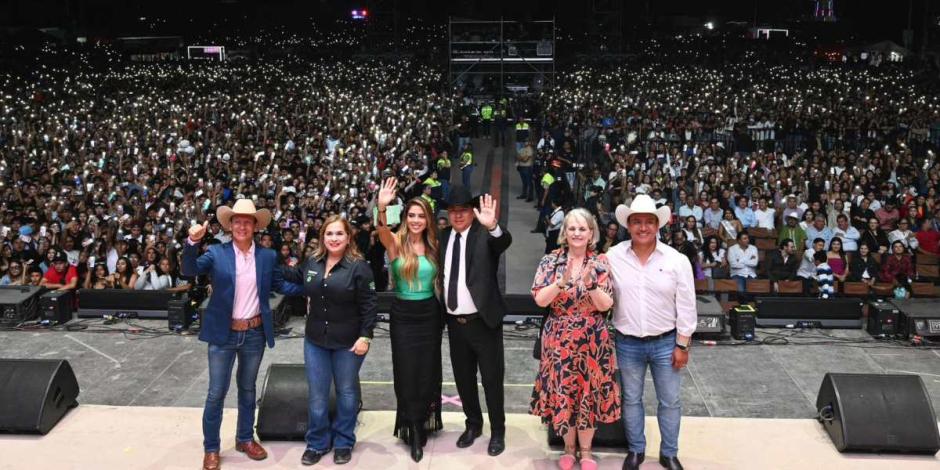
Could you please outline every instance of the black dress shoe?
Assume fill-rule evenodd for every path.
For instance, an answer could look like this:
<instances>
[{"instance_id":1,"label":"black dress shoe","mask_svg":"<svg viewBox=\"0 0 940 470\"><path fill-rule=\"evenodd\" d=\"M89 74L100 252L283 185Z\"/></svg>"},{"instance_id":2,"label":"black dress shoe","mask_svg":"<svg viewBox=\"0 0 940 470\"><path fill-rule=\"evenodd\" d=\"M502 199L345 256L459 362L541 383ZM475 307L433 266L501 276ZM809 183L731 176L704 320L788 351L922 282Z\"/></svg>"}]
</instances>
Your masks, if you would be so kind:
<instances>
[{"instance_id":1,"label":"black dress shoe","mask_svg":"<svg viewBox=\"0 0 940 470\"><path fill-rule=\"evenodd\" d=\"M627 456L623 463L622 470L639 470L640 466L645 459L645 453L628 452Z\"/></svg>"},{"instance_id":2,"label":"black dress shoe","mask_svg":"<svg viewBox=\"0 0 940 470\"><path fill-rule=\"evenodd\" d=\"M660 465L670 470L683 470L683 467L677 457L668 457L660 456L659 461Z\"/></svg>"},{"instance_id":3,"label":"black dress shoe","mask_svg":"<svg viewBox=\"0 0 940 470\"><path fill-rule=\"evenodd\" d=\"M497 456L501 454L505 449L505 440L504 433L500 433L498 434L494 433L491 438L488 447L487 451L490 456Z\"/></svg>"},{"instance_id":4,"label":"black dress shoe","mask_svg":"<svg viewBox=\"0 0 940 470\"><path fill-rule=\"evenodd\" d=\"M416 462L420 462L423 457L423 445L421 435L423 430L421 425L410 424L410 438L410 454L412 459Z\"/></svg>"},{"instance_id":5,"label":"black dress shoe","mask_svg":"<svg viewBox=\"0 0 940 470\"><path fill-rule=\"evenodd\" d=\"M458 439L456 444L458 448L465 448L470 447L474 443L475 439L481 436L483 431L479 428L472 426L467 426L465 430Z\"/></svg>"},{"instance_id":6,"label":"black dress shoe","mask_svg":"<svg viewBox=\"0 0 940 470\"><path fill-rule=\"evenodd\" d=\"M524 195L519 195L521 196L517 196L516 199L526 199L526 196Z\"/></svg>"},{"instance_id":7,"label":"black dress shoe","mask_svg":"<svg viewBox=\"0 0 940 470\"><path fill-rule=\"evenodd\" d=\"M423 457L423 449L420 444L420 439L414 438L411 441L410 450L410 454L412 459L416 462L420 462Z\"/></svg>"},{"instance_id":8,"label":"black dress shoe","mask_svg":"<svg viewBox=\"0 0 940 470\"><path fill-rule=\"evenodd\" d=\"M351 448L337 448L334 452L333 461L335 464L340 465L345 464L351 461Z\"/></svg>"},{"instance_id":9,"label":"black dress shoe","mask_svg":"<svg viewBox=\"0 0 940 470\"><path fill-rule=\"evenodd\" d=\"M536 229L534 229L529 232L531 233L542 233L543 231Z\"/></svg>"},{"instance_id":10,"label":"black dress shoe","mask_svg":"<svg viewBox=\"0 0 940 470\"><path fill-rule=\"evenodd\" d=\"M309 466L318 463L321 459L327 452L322 452L311 450L305 450L302 457L302 465Z\"/></svg>"}]
</instances>

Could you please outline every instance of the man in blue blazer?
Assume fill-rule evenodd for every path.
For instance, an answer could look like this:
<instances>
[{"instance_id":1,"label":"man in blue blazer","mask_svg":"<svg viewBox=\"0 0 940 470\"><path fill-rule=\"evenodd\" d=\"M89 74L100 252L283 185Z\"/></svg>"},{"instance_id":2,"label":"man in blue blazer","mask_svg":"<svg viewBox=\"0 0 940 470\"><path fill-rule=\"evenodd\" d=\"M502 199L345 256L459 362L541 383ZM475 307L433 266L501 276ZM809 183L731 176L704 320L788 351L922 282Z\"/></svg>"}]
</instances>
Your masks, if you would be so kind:
<instances>
[{"instance_id":1,"label":"man in blue blazer","mask_svg":"<svg viewBox=\"0 0 940 470\"><path fill-rule=\"evenodd\" d=\"M216 216L223 228L232 233L232 242L212 246L200 257L198 244L205 235L208 222L189 228L189 239L183 250L182 273L187 276L211 275L212 291L208 308L203 315L199 339L208 343L209 388L203 414L204 454L203 470L220 470L220 431L223 407L236 357L239 365L236 380L238 391L238 417L236 437L236 450L255 460L262 460L268 456L264 448L254 440L254 419L256 400L256 381L266 342L269 347L274 347L274 323L268 300L273 290L288 295L302 295L302 286L283 281L280 270L276 265L276 252L254 244L254 232L270 224L271 214L267 209L257 210L250 199L239 199L232 208L225 206L218 208Z\"/></svg>"}]
</instances>

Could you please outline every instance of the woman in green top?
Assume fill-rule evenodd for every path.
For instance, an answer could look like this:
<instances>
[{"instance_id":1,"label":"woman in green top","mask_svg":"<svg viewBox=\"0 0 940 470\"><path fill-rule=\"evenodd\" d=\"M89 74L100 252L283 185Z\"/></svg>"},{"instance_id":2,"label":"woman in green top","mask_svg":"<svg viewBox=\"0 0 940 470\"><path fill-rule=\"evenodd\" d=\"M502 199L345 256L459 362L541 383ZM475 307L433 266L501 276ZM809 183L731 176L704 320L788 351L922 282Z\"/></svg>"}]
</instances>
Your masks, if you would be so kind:
<instances>
[{"instance_id":1,"label":"woman in green top","mask_svg":"<svg viewBox=\"0 0 940 470\"><path fill-rule=\"evenodd\" d=\"M395 234L387 225L385 209L396 198L397 182L396 178L387 178L379 191L377 228L379 239L387 251L390 263L396 296L390 311L390 325L394 386L397 402L395 435L410 445L412 458L417 462L421 460L428 433L442 429L441 412L441 343L443 324L438 297L440 290L439 243L431 209L427 202L420 198L411 199L405 204L404 219Z\"/></svg>"}]
</instances>

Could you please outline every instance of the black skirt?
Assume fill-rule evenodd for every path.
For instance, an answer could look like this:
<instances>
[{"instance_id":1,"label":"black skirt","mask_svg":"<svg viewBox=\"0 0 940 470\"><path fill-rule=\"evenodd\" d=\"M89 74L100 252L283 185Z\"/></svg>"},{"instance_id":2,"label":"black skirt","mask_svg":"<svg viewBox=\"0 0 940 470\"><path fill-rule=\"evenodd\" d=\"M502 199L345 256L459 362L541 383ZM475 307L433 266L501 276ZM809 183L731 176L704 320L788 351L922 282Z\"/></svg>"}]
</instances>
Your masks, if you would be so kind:
<instances>
[{"instance_id":1,"label":"black skirt","mask_svg":"<svg viewBox=\"0 0 940 470\"><path fill-rule=\"evenodd\" d=\"M442 429L441 407L442 367L441 353L443 322L439 303L435 297L423 300L405 300L396 298L392 305L390 316L390 329L394 383L397 405L394 435L410 443L412 426L422 427L427 434Z\"/></svg>"}]
</instances>

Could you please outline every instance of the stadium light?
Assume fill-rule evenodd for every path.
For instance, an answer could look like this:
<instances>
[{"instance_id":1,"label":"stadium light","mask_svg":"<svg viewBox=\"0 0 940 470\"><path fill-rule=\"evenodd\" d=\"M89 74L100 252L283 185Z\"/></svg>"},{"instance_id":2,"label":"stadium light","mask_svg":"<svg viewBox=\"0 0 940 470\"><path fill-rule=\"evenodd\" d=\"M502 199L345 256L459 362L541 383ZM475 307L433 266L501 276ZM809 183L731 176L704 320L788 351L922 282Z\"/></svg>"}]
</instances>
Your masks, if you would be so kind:
<instances>
[{"instance_id":1,"label":"stadium light","mask_svg":"<svg viewBox=\"0 0 940 470\"><path fill-rule=\"evenodd\" d=\"M709 30L713 30L715 26L714 23L715 22L708 22L704 25L705 27L705 28Z\"/></svg>"}]
</instances>

